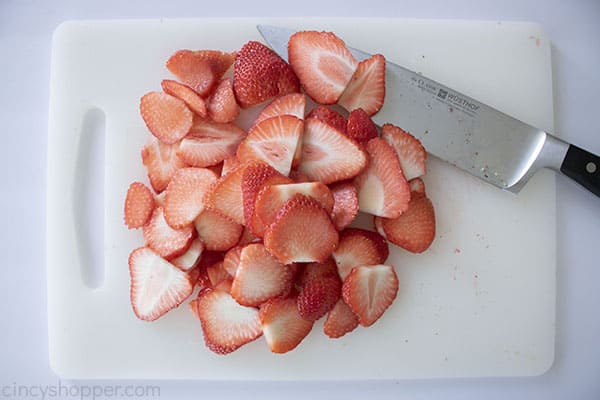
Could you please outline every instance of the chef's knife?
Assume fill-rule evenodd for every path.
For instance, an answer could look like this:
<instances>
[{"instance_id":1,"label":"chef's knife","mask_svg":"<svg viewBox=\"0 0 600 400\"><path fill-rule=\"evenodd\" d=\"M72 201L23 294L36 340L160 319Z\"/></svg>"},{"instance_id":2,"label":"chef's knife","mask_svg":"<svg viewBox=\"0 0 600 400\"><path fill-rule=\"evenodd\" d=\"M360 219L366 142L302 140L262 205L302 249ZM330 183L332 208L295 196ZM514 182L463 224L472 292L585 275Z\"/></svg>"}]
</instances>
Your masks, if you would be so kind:
<instances>
[{"instance_id":1,"label":"chef's knife","mask_svg":"<svg viewBox=\"0 0 600 400\"><path fill-rule=\"evenodd\" d=\"M401 127L419 138L429 153L448 162L497 187L517 193L534 173L541 168L550 168L563 173L576 181L600 197L600 157L571 144L567 143L548 133L518 120L457 91L387 60L386 67L386 86L394 90L386 90L385 108L372 118L378 123L389 122ZM296 32L290 29L259 24L258 30L274 51L287 60L288 40ZM368 58L371 54L351 48L349 49L359 61Z\"/></svg>"}]
</instances>

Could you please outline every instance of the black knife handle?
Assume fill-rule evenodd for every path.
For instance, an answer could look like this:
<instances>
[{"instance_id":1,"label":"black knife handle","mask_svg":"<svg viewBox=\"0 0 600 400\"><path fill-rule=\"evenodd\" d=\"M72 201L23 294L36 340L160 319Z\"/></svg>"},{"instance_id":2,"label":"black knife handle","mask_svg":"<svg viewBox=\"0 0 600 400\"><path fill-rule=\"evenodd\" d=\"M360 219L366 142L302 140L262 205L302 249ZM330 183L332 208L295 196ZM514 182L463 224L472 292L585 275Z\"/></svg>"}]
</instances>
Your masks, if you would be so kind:
<instances>
[{"instance_id":1,"label":"black knife handle","mask_svg":"<svg viewBox=\"0 0 600 400\"><path fill-rule=\"evenodd\" d=\"M578 147L573 145L569 145L566 155L560 167L561 172L568 176L589 190L596 195L600 197L600 157Z\"/></svg>"}]
</instances>

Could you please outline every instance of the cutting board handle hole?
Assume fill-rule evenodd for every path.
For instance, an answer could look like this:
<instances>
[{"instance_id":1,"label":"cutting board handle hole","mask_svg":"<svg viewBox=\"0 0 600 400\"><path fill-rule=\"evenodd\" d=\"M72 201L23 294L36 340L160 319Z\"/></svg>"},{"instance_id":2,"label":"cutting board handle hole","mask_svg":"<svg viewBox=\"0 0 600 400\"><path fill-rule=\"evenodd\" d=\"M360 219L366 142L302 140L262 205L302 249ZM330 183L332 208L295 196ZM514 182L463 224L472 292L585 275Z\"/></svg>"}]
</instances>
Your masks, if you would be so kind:
<instances>
[{"instance_id":1,"label":"cutting board handle hole","mask_svg":"<svg viewBox=\"0 0 600 400\"><path fill-rule=\"evenodd\" d=\"M105 147L105 113L97 108L92 108L85 113L82 121L76 165L73 199L75 223L75 228L77 232L79 264L81 266L82 280L87 287L94 289L98 288L103 284L105 276L104 265L104 171Z\"/></svg>"}]
</instances>

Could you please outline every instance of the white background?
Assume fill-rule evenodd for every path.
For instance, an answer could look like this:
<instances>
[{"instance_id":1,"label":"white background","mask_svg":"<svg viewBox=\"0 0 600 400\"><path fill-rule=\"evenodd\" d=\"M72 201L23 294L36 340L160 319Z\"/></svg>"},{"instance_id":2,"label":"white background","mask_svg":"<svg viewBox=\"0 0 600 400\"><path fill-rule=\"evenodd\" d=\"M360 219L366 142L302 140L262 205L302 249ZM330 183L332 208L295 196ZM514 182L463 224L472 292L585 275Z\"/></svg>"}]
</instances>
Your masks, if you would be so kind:
<instances>
[{"instance_id":1,"label":"white background","mask_svg":"<svg viewBox=\"0 0 600 400\"><path fill-rule=\"evenodd\" d=\"M465 0L396 2L379 0L332 2L305 0L299 2L269 1L144 1L110 0L91 2L73 0L41 1L0 0L0 76L3 83L0 89L0 188L0 319L0 385L58 385L58 379L49 368L46 319L45 232L45 176L51 36L56 25L67 19L82 19L235 16L332 16L403 17L533 21L541 23L552 43L555 101L555 127L562 137L600 155L600 1L509 1L497 2ZM309 398L360 398L369 397L403 399L564 399L600 399L600 260L600 199L561 176L557 183L558 213L558 281L556 362L549 372L538 378L516 378L365 382L255 383L184 381L138 382L160 385L162 398ZM108 382L75 382L71 384L112 384ZM122 385L136 382L117 382Z\"/></svg>"}]
</instances>

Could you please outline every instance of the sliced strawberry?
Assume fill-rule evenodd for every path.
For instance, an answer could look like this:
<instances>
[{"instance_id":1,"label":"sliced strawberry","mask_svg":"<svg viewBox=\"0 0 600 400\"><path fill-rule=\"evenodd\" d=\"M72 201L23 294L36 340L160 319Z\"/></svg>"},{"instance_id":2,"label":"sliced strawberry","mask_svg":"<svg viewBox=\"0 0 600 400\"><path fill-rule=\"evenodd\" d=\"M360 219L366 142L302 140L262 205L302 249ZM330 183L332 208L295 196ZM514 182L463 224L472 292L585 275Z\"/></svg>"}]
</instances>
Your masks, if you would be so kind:
<instances>
[{"instance_id":1,"label":"sliced strawberry","mask_svg":"<svg viewBox=\"0 0 600 400\"><path fill-rule=\"evenodd\" d=\"M408 181L426 174L426 152L420 141L409 133L396 126L389 124L384 124L382 128L382 138L386 140L396 151L403 171Z\"/></svg>"},{"instance_id":2,"label":"sliced strawberry","mask_svg":"<svg viewBox=\"0 0 600 400\"><path fill-rule=\"evenodd\" d=\"M204 199L210 187L217 179L216 175L208 169L190 167L180 169L176 172L167 188L163 206L166 221L172 227L176 229L181 228L192 223L195 219L205 207L205 203Z\"/></svg>"},{"instance_id":3,"label":"sliced strawberry","mask_svg":"<svg viewBox=\"0 0 600 400\"><path fill-rule=\"evenodd\" d=\"M294 285L300 292L306 283L312 280L319 280L331 276L338 278L337 266L335 262L332 258L328 258L324 263L317 263L315 262L297 265L301 265L300 269L297 275L296 274Z\"/></svg>"},{"instance_id":4,"label":"sliced strawberry","mask_svg":"<svg viewBox=\"0 0 600 400\"><path fill-rule=\"evenodd\" d=\"M290 297L286 298L275 298L262 305L259 312L259 316L265 339L270 349L274 353L285 353L297 347L300 343L311 331L313 323L301 317L298 311L296 297Z\"/></svg>"},{"instance_id":5,"label":"sliced strawberry","mask_svg":"<svg viewBox=\"0 0 600 400\"><path fill-rule=\"evenodd\" d=\"M162 80L161 85L164 92L181 100L186 104L188 108L199 116L203 118L207 117L208 113L207 110L207 106L204 100L190 87L173 80Z\"/></svg>"},{"instance_id":6,"label":"sliced strawberry","mask_svg":"<svg viewBox=\"0 0 600 400\"><path fill-rule=\"evenodd\" d=\"M334 199L334 205L331 214L332 220L337 230L340 231L350 224L355 218L359 210L358 193L356 188L351 182L347 181L345 182L339 182L329 186Z\"/></svg>"},{"instance_id":7,"label":"sliced strawberry","mask_svg":"<svg viewBox=\"0 0 600 400\"><path fill-rule=\"evenodd\" d=\"M227 158L235 154L238 145L246 135L245 131L232 123L217 123L205 118L205 120L197 118L194 122L189 133L181 142L177 154L187 165L198 167L205 167L218 164Z\"/></svg>"},{"instance_id":8,"label":"sliced strawberry","mask_svg":"<svg viewBox=\"0 0 600 400\"><path fill-rule=\"evenodd\" d=\"M126 195L124 209L124 219L125 223L129 229L140 228L144 226L149 220L156 205L155 202L154 197L150 189L142 183L138 182L133 182L129 187Z\"/></svg>"},{"instance_id":9,"label":"sliced strawberry","mask_svg":"<svg viewBox=\"0 0 600 400\"><path fill-rule=\"evenodd\" d=\"M150 248L142 247L134 250L129 257L130 285L130 298L135 315L140 319L149 321L156 320L170 310L180 305L185 299L191 295L195 283L188 273L182 271L171 264Z\"/></svg>"},{"instance_id":10,"label":"sliced strawberry","mask_svg":"<svg viewBox=\"0 0 600 400\"><path fill-rule=\"evenodd\" d=\"M162 92L150 92L141 97L140 104L140 113L146 125L152 134L162 142L166 144L172 144L177 142L183 138L189 131L192 126L193 118L193 114L183 101L177 98Z\"/></svg>"},{"instance_id":11,"label":"sliced strawberry","mask_svg":"<svg viewBox=\"0 0 600 400\"><path fill-rule=\"evenodd\" d=\"M238 243L238 245L242 245L242 246L247 244L260 241L260 239L255 236L251 231L251 230L246 227L243 228L242 234Z\"/></svg>"},{"instance_id":12,"label":"sliced strawberry","mask_svg":"<svg viewBox=\"0 0 600 400\"><path fill-rule=\"evenodd\" d=\"M411 193L414 192L424 195L426 195L425 186L424 181L420 178L413 178L408 182Z\"/></svg>"},{"instance_id":13,"label":"sliced strawberry","mask_svg":"<svg viewBox=\"0 0 600 400\"><path fill-rule=\"evenodd\" d=\"M287 295L291 289L293 278L293 270L276 259L266 250L263 244L256 243L247 245L242 249L239 262L232 285L231 293L238 303L248 306L258 306L268 300L275 297Z\"/></svg>"},{"instance_id":14,"label":"sliced strawberry","mask_svg":"<svg viewBox=\"0 0 600 400\"><path fill-rule=\"evenodd\" d=\"M237 156L241 163L252 161L261 161L270 165L282 174L287 176L290 171L295 153L301 142L304 124L302 120L290 115L283 115L269 118L258 123L252 127L247 136L240 144L237 150Z\"/></svg>"},{"instance_id":15,"label":"sliced strawberry","mask_svg":"<svg viewBox=\"0 0 600 400\"><path fill-rule=\"evenodd\" d=\"M210 118L216 122L223 123L231 122L239 116L240 110L235 98L231 79L226 78L219 83L208 101L207 107Z\"/></svg>"},{"instance_id":16,"label":"sliced strawberry","mask_svg":"<svg viewBox=\"0 0 600 400\"><path fill-rule=\"evenodd\" d=\"M389 255L389 250L387 242L384 237L375 232L357 228L347 228L340 233L340 238L338 246L333 253L332 256L336 263L338 272L342 280L345 280L353 268L359 266L364 266L381 264L385 262Z\"/></svg>"},{"instance_id":17,"label":"sliced strawberry","mask_svg":"<svg viewBox=\"0 0 600 400\"><path fill-rule=\"evenodd\" d=\"M347 135L361 144L366 144L370 139L378 137L378 133L377 128L367 113L363 109L359 108L350 112L347 125Z\"/></svg>"},{"instance_id":18,"label":"sliced strawberry","mask_svg":"<svg viewBox=\"0 0 600 400\"><path fill-rule=\"evenodd\" d=\"M330 311L341 297L342 282L338 276L331 275L320 279L309 280L302 288L298 296L297 301L298 311L303 318L311 321L315 321L319 319Z\"/></svg>"},{"instance_id":19,"label":"sliced strawberry","mask_svg":"<svg viewBox=\"0 0 600 400\"><path fill-rule=\"evenodd\" d=\"M346 133L347 129L347 121L341 114L326 106L318 106L309 112L306 119L315 118L335 128L341 132Z\"/></svg>"},{"instance_id":20,"label":"sliced strawberry","mask_svg":"<svg viewBox=\"0 0 600 400\"><path fill-rule=\"evenodd\" d=\"M299 81L290 66L272 50L260 42L254 41L249 41L241 48L236 57L234 65L234 73L233 88L238 102L244 109L279 96L294 92L299 92Z\"/></svg>"},{"instance_id":21,"label":"sliced strawberry","mask_svg":"<svg viewBox=\"0 0 600 400\"><path fill-rule=\"evenodd\" d=\"M346 87L358 65L357 61L352 55L342 40L334 34L329 32L304 31L293 34L288 43L288 57L290 64L297 75L304 89L309 96L318 103L325 104L335 104Z\"/></svg>"},{"instance_id":22,"label":"sliced strawberry","mask_svg":"<svg viewBox=\"0 0 600 400\"><path fill-rule=\"evenodd\" d=\"M275 99L267 106L263 110L254 121L254 125L262 121L272 117L283 115L290 115L300 119L304 119L305 108L306 104L306 98L304 94L300 93L291 93Z\"/></svg>"},{"instance_id":23,"label":"sliced strawberry","mask_svg":"<svg viewBox=\"0 0 600 400\"><path fill-rule=\"evenodd\" d=\"M207 275L210 281L211 287L215 287L224 281L232 278L224 267L224 261L219 261L211 265L206 268Z\"/></svg>"},{"instance_id":24,"label":"sliced strawberry","mask_svg":"<svg viewBox=\"0 0 600 400\"><path fill-rule=\"evenodd\" d=\"M366 145L366 149L369 155L369 165L362 173L355 178L354 183L358 191L360 211L388 218L396 218L406 211L410 197L410 191L394 149L384 140L380 138L373 138Z\"/></svg>"},{"instance_id":25,"label":"sliced strawberry","mask_svg":"<svg viewBox=\"0 0 600 400\"><path fill-rule=\"evenodd\" d=\"M261 336L262 330L257 308L246 307L237 303L230 294L224 291L207 289L199 293L198 298L190 303L192 311L200 321L206 346L212 351L218 354L228 354L245 344L254 340Z\"/></svg>"},{"instance_id":26,"label":"sliced strawberry","mask_svg":"<svg viewBox=\"0 0 600 400\"><path fill-rule=\"evenodd\" d=\"M211 208L206 208L198 215L194 222L199 236L203 241L207 250L218 251L227 251L238 243L243 227L239 224L228 217L223 215L218 211Z\"/></svg>"},{"instance_id":27,"label":"sliced strawberry","mask_svg":"<svg viewBox=\"0 0 600 400\"><path fill-rule=\"evenodd\" d=\"M294 262L324 262L336 247L338 243L338 233L330 219L328 214L315 199L301 194L296 194L285 203L277 214L275 221L265 230L264 241L266 247L281 263L288 264Z\"/></svg>"},{"instance_id":28,"label":"sliced strawberry","mask_svg":"<svg viewBox=\"0 0 600 400\"><path fill-rule=\"evenodd\" d=\"M195 231L193 225L189 225L179 229L173 229L166 221L162 207L158 207L154 211L149 222L144 226L143 231L144 238L146 245L155 251L162 257L168 259L174 258L186 252L195 236Z\"/></svg>"},{"instance_id":29,"label":"sliced strawberry","mask_svg":"<svg viewBox=\"0 0 600 400\"><path fill-rule=\"evenodd\" d=\"M247 164L235 167L220 178L213 184L209 191L205 200L207 206L218 211L222 214L230 218L238 224L244 224L244 215L243 200L241 184L243 173L248 166Z\"/></svg>"},{"instance_id":30,"label":"sliced strawberry","mask_svg":"<svg viewBox=\"0 0 600 400\"><path fill-rule=\"evenodd\" d=\"M197 238L192 241L192 242L186 252L170 261L173 265L180 269L184 271L188 271L192 269L197 266L202 256L205 247L201 239Z\"/></svg>"},{"instance_id":31,"label":"sliced strawberry","mask_svg":"<svg viewBox=\"0 0 600 400\"><path fill-rule=\"evenodd\" d=\"M234 247L227 251L223 260L223 267L228 273L231 277L235 277L235 276L240 259L242 250L244 247L244 245L238 245Z\"/></svg>"},{"instance_id":32,"label":"sliced strawberry","mask_svg":"<svg viewBox=\"0 0 600 400\"><path fill-rule=\"evenodd\" d=\"M187 165L177 155L177 151L178 145L169 145L161 142L153 136L152 136L147 144L142 148L141 155L143 163L147 167L147 172L151 185L156 193L160 193L165 190L172 177L178 169L185 167Z\"/></svg>"},{"instance_id":33,"label":"sliced strawberry","mask_svg":"<svg viewBox=\"0 0 600 400\"><path fill-rule=\"evenodd\" d=\"M230 67L234 60L235 54L212 50L190 51L192 50L179 50L170 57L166 64L166 66L172 74L176 76L178 80L195 90L201 97L205 97L209 94L225 72Z\"/></svg>"},{"instance_id":34,"label":"sliced strawberry","mask_svg":"<svg viewBox=\"0 0 600 400\"><path fill-rule=\"evenodd\" d=\"M324 333L331 338L339 338L352 331L359 325L358 317L353 312L347 304L341 298L328 314L324 324Z\"/></svg>"},{"instance_id":35,"label":"sliced strawberry","mask_svg":"<svg viewBox=\"0 0 600 400\"><path fill-rule=\"evenodd\" d=\"M430 200L424 195L413 192L412 197L407 210L400 217L393 219L382 218L381 225L389 241L413 253L420 253L428 249L435 237L435 214L433 206Z\"/></svg>"},{"instance_id":36,"label":"sliced strawberry","mask_svg":"<svg viewBox=\"0 0 600 400\"><path fill-rule=\"evenodd\" d=\"M375 323L392 303L396 297L398 289L398 280L394 268L386 265L375 265L371 266L365 266L355 267L345 280L342 289L343 299L358 318L360 325L367 327Z\"/></svg>"},{"instance_id":37,"label":"sliced strawberry","mask_svg":"<svg viewBox=\"0 0 600 400\"><path fill-rule=\"evenodd\" d=\"M361 108L370 116L378 112L384 103L385 91L385 74L386 64L384 56L377 54L369 58L360 62L357 68L343 93L337 103L349 111Z\"/></svg>"},{"instance_id":38,"label":"sliced strawberry","mask_svg":"<svg viewBox=\"0 0 600 400\"><path fill-rule=\"evenodd\" d=\"M326 184L355 177L366 167L367 158L359 145L331 126L315 118L305 120L305 128L302 147L302 157L298 170L306 175L309 179L322 182Z\"/></svg>"},{"instance_id":39,"label":"sliced strawberry","mask_svg":"<svg viewBox=\"0 0 600 400\"><path fill-rule=\"evenodd\" d=\"M224 160L222 166L221 175L219 176L223 176L225 175L241 164L238 159L236 155L232 155Z\"/></svg>"}]
</instances>

